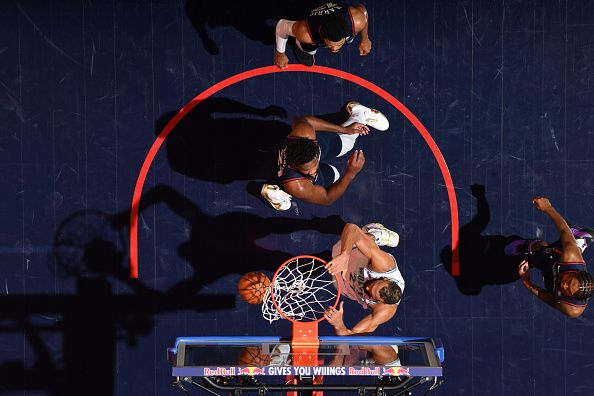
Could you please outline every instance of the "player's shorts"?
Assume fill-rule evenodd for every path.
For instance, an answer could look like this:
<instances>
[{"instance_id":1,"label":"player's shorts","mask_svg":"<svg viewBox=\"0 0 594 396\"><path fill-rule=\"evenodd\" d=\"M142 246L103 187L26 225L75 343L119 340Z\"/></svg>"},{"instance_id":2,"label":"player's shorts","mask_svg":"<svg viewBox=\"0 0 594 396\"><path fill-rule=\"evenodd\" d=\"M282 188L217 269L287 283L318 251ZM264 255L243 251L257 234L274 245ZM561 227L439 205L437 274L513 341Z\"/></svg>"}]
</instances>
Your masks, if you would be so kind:
<instances>
[{"instance_id":1,"label":"player's shorts","mask_svg":"<svg viewBox=\"0 0 594 396\"><path fill-rule=\"evenodd\" d=\"M327 160L338 157L342 149L343 142L339 135L340 134L328 132L318 132L316 135L316 139L318 143L321 150L320 162L324 162Z\"/></svg>"},{"instance_id":2,"label":"player's shorts","mask_svg":"<svg viewBox=\"0 0 594 396\"><path fill-rule=\"evenodd\" d=\"M321 150L320 161L316 183L326 188L330 187L335 182L340 178L340 173L336 167L327 163L328 160L335 158L339 155L342 149L342 140L338 133L320 132L315 135Z\"/></svg>"},{"instance_id":3,"label":"player's shorts","mask_svg":"<svg viewBox=\"0 0 594 396\"><path fill-rule=\"evenodd\" d=\"M326 188L328 188L335 182L340 178L340 174L338 170L335 166L324 163L320 163L318 170L318 178L317 176L316 184L320 185Z\"/></svg>"}]
</instances>

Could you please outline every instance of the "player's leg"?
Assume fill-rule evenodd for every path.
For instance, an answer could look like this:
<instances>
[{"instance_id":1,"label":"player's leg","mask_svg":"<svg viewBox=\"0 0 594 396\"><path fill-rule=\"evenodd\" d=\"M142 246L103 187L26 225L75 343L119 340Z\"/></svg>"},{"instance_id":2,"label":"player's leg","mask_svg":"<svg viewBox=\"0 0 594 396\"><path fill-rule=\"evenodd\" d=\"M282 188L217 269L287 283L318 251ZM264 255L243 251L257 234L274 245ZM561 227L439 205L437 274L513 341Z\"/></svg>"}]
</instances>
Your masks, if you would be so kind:
<instances>
[{"instance_id":1,"label":"player's leg","mask_svg":"<svg viewBox=\"0 0 594 396\"><path fill-rule=\"evenodd\" d=\"M381 131L386 131L389 127L389 123L386 117L382 113L377 110L364 106L357 102L350 102L346 105L346 109L349 114L349 118L340 125L344 127L348 126L356 122L367 125ZM356 140L359 135L355 134L350 135L344 134L339 134L342 141L342 149L337 157L339 157L344 155L353 149Z\"/></svg>"},{"instance_id":2,"label":"player's leg","mask_svg":"<svg viewBox=\"0 0 594 396\"><path fill-rule=\"evenodd\" d=\"M399 243L399 235L394 231L390 230L384 226L380 223L371 223L362 227L362 230L372 237L377 245L380 246L396 247Z\"/></svg>"},{"instance_id":3,"label":"player's leg","mask_svg":"<svg viewBox=\"0 0 594 396\"><path fill-rule=\"evenodd\" d=\"M505 246L504 253L508 256L528 256L548 246L548 245L545 241L537 239L518 239Z\"/></svg>"},{"instance_id":4,"label":"player's leg","mask_svg":"<svg viewBox=\"0 0 594 396\"><path fill-rule=\"evenodd\" d=\"M318 170L318 177L315 183L327 188L328 188L337 181L341 177L340 173L336 167L332 165L324 163L320 163Z\"/></svg>"},{"instance_id":5,"label":"player's leg","mask_svg":"<svg viewBox=\"0 0 594 396\"><path fill-rule=\"evenodd\" d=\"M594 230L590 228L576 225L570 225L569 226L572 233L576 241L577 245L583 253L586 248L594 243ZM550 244L550 246L559 249L563 248L560 239Z\"/></svg>"},{"instance_id":6,"label":"player's leg","mask_svg":"<svg viewBox=\"0 0 594 396\"><path fill-rule=\"evenodd\" d=\"M389 121L379 110L367 107L355 101L352 101L346 104L346 110L350 115L349 119L342 124L343 126L347 126L355 122L358 122L369 126L380 131L386 131L389 127Z\"/></svg>"},{"instance_id":7,"label":"player's leg","mask_svg":"<svg viewBox=\"0 0 594 396\"><path fill-rule=\"evenodd\" d=\"M340 157L346 154L352 150L356 141L356 140L359 135L357 134L350 135L344 134L338 134L339 137L341 141L341 150L337 156L338 157Z\"/></svg>"}]
</instances>

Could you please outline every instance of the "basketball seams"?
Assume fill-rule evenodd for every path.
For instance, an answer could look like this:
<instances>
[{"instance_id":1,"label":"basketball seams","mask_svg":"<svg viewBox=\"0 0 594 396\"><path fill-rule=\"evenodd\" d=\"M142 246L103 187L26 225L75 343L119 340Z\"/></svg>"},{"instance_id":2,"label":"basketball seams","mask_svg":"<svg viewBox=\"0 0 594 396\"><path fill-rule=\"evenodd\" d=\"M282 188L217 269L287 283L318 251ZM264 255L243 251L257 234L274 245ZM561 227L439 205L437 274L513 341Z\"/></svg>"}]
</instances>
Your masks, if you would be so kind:
<instances>
[{"instance_id":1,"label":"basketball seams","mask_svg":"<svg viewBox=\"0 0 594 396\"><path fill-rule=\"evenodd\" d=\"M242 300L250 304L261 304L265 294L270 284L270 281L264 272L250 272L242 276L238 283L238 291Z\"/></svg>"}]
</instances>

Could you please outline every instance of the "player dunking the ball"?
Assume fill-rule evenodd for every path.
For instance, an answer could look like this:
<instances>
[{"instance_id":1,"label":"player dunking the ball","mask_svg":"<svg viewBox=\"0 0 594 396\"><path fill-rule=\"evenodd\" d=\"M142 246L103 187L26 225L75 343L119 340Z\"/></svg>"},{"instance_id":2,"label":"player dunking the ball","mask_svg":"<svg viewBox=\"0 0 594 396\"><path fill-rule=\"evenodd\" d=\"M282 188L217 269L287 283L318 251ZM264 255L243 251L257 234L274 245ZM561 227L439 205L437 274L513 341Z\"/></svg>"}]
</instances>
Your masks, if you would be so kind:
<instances>
[{"instance_id":1,"label":"player dunking the ball","mask_svg":"<svg viewBox=\"0 0 594 396\"><path fill-rule=\"evenodd\" d=\"M364 308L371 310L371 314L367 315L351 329L346 327L343 320L343 301L338 309L330 308L326 310L325 317L330 324L334 326L337 335L351 335L371 333L380 325L388 321L395 315L404 290L405 283L396 263L395 257L379 248L379 246L385 246L394 247L398 245L399 235L393 231L389 230L379 223L372 223L360 228L353 224L345 225L340 240L333 248L333 258L327 265L328 271L336 277L336 281L340 283L342 294L352 300L356 301Z\"/></svg>"}]
</instances>

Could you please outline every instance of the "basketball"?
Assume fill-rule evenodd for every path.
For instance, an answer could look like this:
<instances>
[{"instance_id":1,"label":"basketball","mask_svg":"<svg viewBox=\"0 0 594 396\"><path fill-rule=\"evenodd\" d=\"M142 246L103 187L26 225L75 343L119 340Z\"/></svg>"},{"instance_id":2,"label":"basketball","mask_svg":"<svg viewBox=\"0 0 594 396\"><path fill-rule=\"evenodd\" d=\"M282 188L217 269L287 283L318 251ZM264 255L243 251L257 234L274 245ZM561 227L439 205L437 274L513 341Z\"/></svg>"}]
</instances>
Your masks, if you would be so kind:
<instances>
[{"instance_id":1,"label":"basketball","mask_svg":"<svg viewBox=\"0 0 594 396\"><path fill-rule=\"evenodd\" d=\"M262 346L257 347L243 347L240 351L238 358L238 365L243 366L266 366L270 364L271 356L262 352Z\"/></svg>"},{"instance_id":2,"label":"basketball","mask_svg":"<svg viewBox=\"0 0 594 396\"><path fill-rule=\"evenodd\" d=\"M270 280L263 272L250 272L244 275L243 275L238 284L238 291L242 300L250 304L261 304L263 300L266 291L270 285Z\"/></svg>"}]
</instances>

